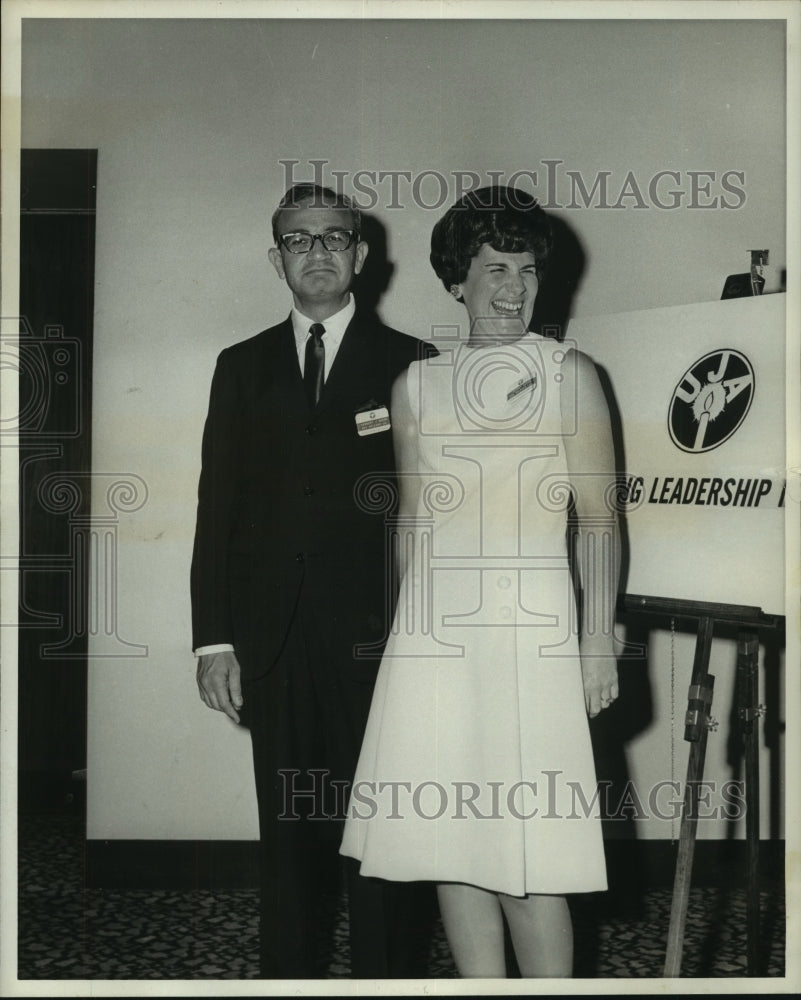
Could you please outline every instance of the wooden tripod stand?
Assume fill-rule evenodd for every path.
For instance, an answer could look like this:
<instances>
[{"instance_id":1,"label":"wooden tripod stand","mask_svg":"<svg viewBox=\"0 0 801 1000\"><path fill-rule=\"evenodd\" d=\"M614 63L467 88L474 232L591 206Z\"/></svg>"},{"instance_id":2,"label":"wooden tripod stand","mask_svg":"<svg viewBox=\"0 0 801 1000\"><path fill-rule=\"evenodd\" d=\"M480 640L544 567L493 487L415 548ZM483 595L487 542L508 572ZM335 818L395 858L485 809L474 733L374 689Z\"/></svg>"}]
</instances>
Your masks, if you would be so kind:
<instances>
[{"instance_id":1,"label":"wooden tripod stand","mask_svg":"<svg viewBox=\"0 0 801 1000\"><path fill-rule=\"evenodd\" d=\"M747 865L747 975L757 976L760 921L759 898L759 789L757 720L764 710L758 704L758 630L777 627L779 617L764 614L760 608L626 594L620 601L620 610L697 621L698 626L691 683L689 687L684 739L691 743L688 763L664 970L666 979L680 976L686 918L697 829L699 793L703 775L708 730L714 725L710 716L715 678L708 673L712 637L715 624L735 625L740 629L737 642L737 671L738 713L744 738Z\"/></svg>"}]
</instances>

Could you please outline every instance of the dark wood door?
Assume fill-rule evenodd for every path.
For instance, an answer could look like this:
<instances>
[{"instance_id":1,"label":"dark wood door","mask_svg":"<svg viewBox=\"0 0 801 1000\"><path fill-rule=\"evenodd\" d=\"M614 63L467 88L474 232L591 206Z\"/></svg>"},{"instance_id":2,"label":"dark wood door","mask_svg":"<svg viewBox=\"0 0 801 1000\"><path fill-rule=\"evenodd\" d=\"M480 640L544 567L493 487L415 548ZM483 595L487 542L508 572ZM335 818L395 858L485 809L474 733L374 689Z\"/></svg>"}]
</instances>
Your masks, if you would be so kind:
<instances>
[{"instance_id":1,"label":"dark wood door","mask_svg":"<svg viewBox=\"0 0 801 1000\"><path fill-rule=\"evenodd\" d=\"M91 387L95 238L96 150L27 150L21 152L20 327L16 350L19 375L20 513L19 629L19 786L21 810L66 804L76 790L75 774L86 768L87 614L86 532L76 531L76 523L88 519L91 463Z\"/></svg>"}]
</instances>

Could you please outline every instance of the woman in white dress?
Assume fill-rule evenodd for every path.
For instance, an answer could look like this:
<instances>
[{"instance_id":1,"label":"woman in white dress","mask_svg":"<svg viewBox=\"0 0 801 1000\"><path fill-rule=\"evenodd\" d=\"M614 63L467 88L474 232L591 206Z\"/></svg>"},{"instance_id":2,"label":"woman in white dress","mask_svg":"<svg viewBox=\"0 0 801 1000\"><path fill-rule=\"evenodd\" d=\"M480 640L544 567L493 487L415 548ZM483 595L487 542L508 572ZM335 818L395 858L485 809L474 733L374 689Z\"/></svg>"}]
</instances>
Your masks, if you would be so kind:
<instances>
[{"instance_id":1,"label":"woman in white dress","mask_svg":"<svg viewBox=\"0 0 801 1000\"><path fill-rule=\"evenodd\" d=\"M360 859L362 875L405 881L434 880L447 936L460 976L504 977L504 918L508 925L521 975L561 977L572 973L572 929L566 894L607 888L594 766L587 722L618 696L613 627L618 571L614 457L608 409L592 361L567 345L527 330L551 246L550 226L543 210L524 192L498 186L468 193L433 227L431 263L445 287L468 311L467 337L438 344L440 356L413 364L394 385L391 411L399 477L399 510L391 524L401 580L396 617L383 657L349 805L341 853ZM581 580L581 602L576 607L569 555L570 539ZM567 512L572 503L577 531L567 534Z\"/></svg>"}]
</instances>

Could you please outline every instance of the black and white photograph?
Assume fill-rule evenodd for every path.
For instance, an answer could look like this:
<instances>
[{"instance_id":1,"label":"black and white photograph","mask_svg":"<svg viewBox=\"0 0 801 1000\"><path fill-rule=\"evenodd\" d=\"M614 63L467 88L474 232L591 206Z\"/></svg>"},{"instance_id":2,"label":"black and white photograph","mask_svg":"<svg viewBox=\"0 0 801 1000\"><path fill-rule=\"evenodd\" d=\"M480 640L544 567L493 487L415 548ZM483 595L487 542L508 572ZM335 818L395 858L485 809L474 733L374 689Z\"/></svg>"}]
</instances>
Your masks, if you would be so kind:
<instances>
[{"instance_id":1,"label":"black and white photograph","mask_svg":"<svg viewBox=\"0 0 801 1000\"><path fill-rule=\"evenodd\" d=\"M797 2L433 2L322 0L7 0L2 9L2 259L0 463L0 995L9 996L793 993L801 991L799 884L801 370L799 289L801 8Z\"/></svg>"}]
</instances>

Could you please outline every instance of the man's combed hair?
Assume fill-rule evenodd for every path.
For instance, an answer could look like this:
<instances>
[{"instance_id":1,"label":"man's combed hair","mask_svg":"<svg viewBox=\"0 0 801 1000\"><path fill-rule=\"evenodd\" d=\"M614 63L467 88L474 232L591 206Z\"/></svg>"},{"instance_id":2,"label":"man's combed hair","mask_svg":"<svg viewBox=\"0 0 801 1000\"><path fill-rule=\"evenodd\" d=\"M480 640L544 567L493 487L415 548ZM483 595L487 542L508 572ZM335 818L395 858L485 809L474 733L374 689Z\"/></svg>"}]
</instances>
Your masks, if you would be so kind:
<instances>
[{"instance_id":1,"label":"man's combed hair","mask_svg":"<svg viewBox=\"0 0 801 1000\"><path fill-rule=\"evenodd\" d=\"M549 219L534 197L518 189L498 185L475 190L467 193L447 211L432 229L430 260L433 268L447 290L465 280L472 260L478 253L482 245L488 244L497 252L512 253L530 252L534 256L537 275L541 279L545 272L552 245L552 237Z\"/></svg>"},{"instance_id":2,"label":"man's combed hair","mask_svg":"<svg viewBox=\"0 0 801 1000\"><path fill-rule=\"evenodd\" d=\"M274 239L277 245L279 236L278 225L281 216L284 211L304 207L325 207L345 209L351 213L352 223L350 227L360 234L361 230L361 213L357 206L346 196L330 188L311 183L300 183L293 186L284 194L272 216L272 230Z\"/></svg>"}]
</instances>

